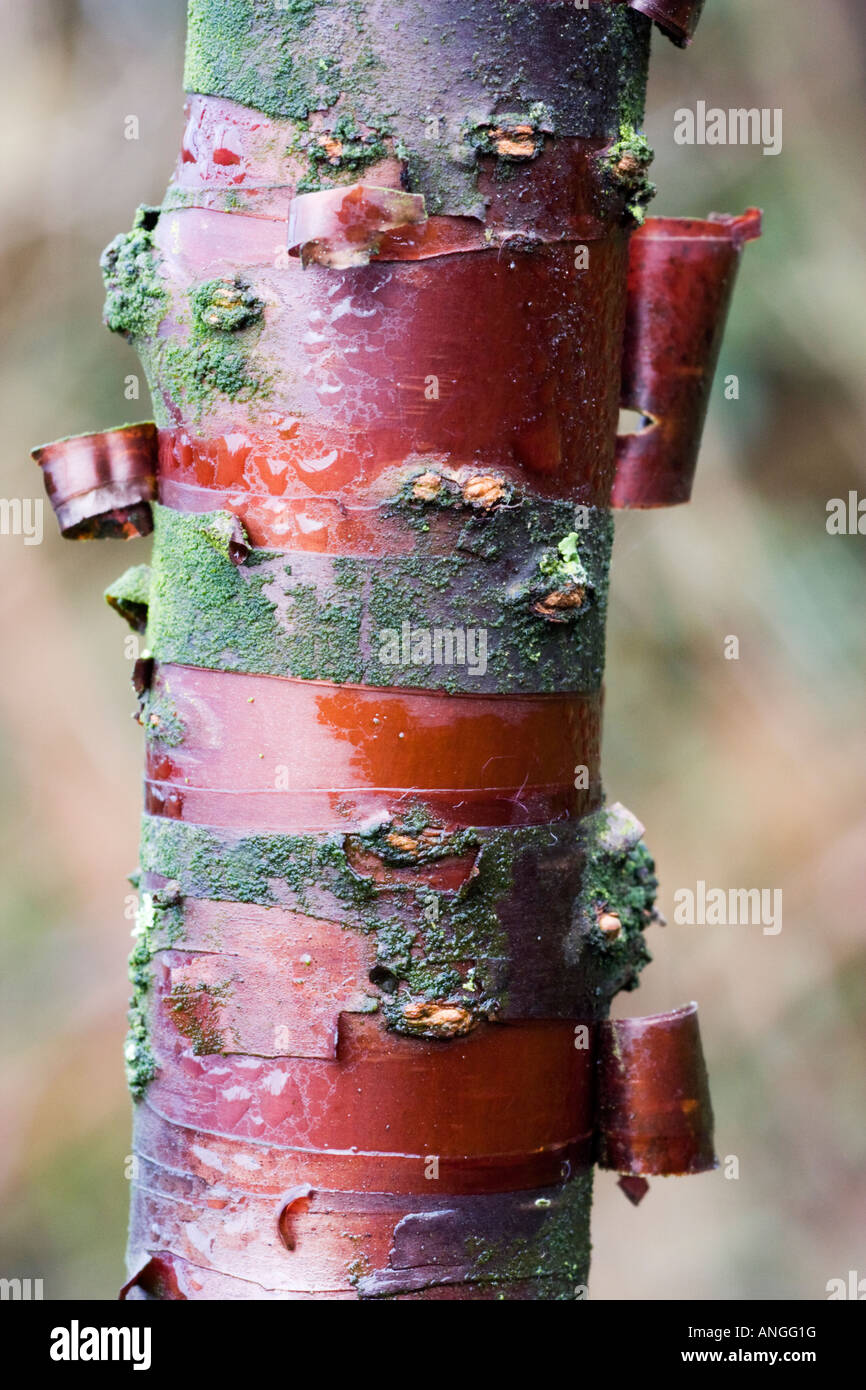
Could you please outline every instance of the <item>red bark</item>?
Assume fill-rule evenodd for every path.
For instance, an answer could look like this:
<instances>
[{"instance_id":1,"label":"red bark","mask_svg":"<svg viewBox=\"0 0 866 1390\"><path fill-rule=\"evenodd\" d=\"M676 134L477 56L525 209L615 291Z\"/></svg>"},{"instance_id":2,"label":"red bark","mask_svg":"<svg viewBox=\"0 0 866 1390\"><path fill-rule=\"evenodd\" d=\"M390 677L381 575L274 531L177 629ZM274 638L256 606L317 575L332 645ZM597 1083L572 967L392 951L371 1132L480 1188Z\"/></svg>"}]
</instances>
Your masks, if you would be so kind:
<instances>
[{"instance_id":1,"label":"red bark","mask_svg":"<svg viewBox=\"0 0 866 1390\"><path fill-rule=\"evenodd\" d=\"M584 1296L593 1158L630 1176L712 1166L712 1120L694 1013L607 1026L612 996L638 983L655 882L639 824L618 805L603 810L599 752L610 505L670 503L687 493L738 249L755 221L648 224L628 240L649 191L640 138L623 139L623 110L644 78L651 16L681 43L691 37L701 3L654 0L576 10L552 0L515 15L487 0L463 18L435 0L397 43L376 7L360 7L377 43L378 67L355 58L367 106L384 72L394 124L373 132L347 84L298 119L286 99L284 21L258 2L226 54L213 0L192 0L195 73L180 161L166 200L105 256L112 322L143 351L159 418L157 521L150 595L111 598L137 624L149 604L148 653L136 673L148 743L141 921L129 1052L138 1156L125 1298L543 1299ZM153 497L151 433L108 446L102 436L41 451L63 526L73 535L104 528L107 482L115 530L128 535ZM414 622L423 630L484 629L485 670L402 655L390 668L376 644ZM434 150L423 146L413 81L422 69L451 126ZM625 402L659 423L616 447L625 339ZM334 42L317 12L305 19L309 44ZM260 75L259 111L246 103L245 62ZM129 469L130 442L146 438L151 452ZM507 66L518 112L497 97ZM309 157L329 187L309 192ZM308 60L307 36L292 49L292 65ZM314 83L339 80L323 58ZM111 492L134 474L139 493ZM357 37L344 31L347 72ZM426 25L442 51L431 65Z\"/></svg>"}]
</instances>

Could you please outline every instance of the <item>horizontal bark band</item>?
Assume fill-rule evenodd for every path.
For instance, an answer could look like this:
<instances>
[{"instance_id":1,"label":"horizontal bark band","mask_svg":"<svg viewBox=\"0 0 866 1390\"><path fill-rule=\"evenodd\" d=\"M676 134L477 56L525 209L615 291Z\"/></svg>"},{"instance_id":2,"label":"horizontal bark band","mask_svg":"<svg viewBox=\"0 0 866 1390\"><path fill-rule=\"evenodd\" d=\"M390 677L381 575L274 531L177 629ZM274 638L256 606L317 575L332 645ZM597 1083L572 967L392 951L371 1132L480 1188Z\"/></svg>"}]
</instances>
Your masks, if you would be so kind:
<instances>
[{"instance_id":1,"label":"horizontal bark band","mask_svg":"<svg viewBox=\"0 0 866 1390\"><path fill-rule=\"evenodd\" d=\"M188 1126L168 1118L146 1098L135 1107L135 1150L145 1163L155 1163L200 1177L206 1185L225 1184L275 1198L302 1185L333 1195L346 1192L349 1200L375 1196L382 1199L412 1196L414 1207L421 1198L432 1199L431 1180L425 1173L438 1170L435 1193L466 1195L544 1189L587 1170L592 1157L587 1137L525 1154L500 1154L481 1157L367 1152L356 1148L350 1152L282 1146L270 1140L258 1141ZM438 1161L435 1170L429 1162L434 1158Z\"/></svg>"},{"instance_id":2,"label":"horizontal bark band","mask_svg":"<svg viewBox=\"0 0 866 1390\"><path fill-rule=\"evenodd\" d=\"M563 220L541 228L522 218L495 225L478 217L430 216L416 234L386 236L381 248L370 257L374 262L429 259L489 250L491 246L504 248L523 239L541 244L563 242L576 245L602 240L621 220L621 215L604 221L588 213L579 218L571 209L566 209ZM283 253L292 185L272 187L247 187L240 196L235 189L175 186L167 192L160 209L163 214L198 211L258 219L273 225L273 232L268 234L268 255L262 264L270 264Z\"/></svg>"},{"instance_id":3,"label":"horizontal bark band","mask_svg":"<svg viewBox=\"0 0 866 1390\"><path fill-rule=\"evenodd\" d=\"M134 1185L130 1247L136 1263L145 1262L154 1250L191 1263L198 1269L225 1273L271 1290L308 1294L321 1290L349 1292L356 1288L362 1298L438 1285L570 1276L573 1285L588 1254L588 1179L535 1191L476 1196L436 1196L438 1179L427 1184L433 1190L422 1204L316 1192L306 1185L278 1199L253 1196L223 1181L209 1188L183 1180L155 1165L144 1162ZM237 1237L217 1262L210 1256L228 1222Z\"/></svg>"},{"instance_id":4,"label":"horizontal bark band","mask_svg":"<svg viewBox=\"0 0 866 1390\"><path fill-rule=\"evenodd\" d=\"M301 14L281 12L266 2L233 9L231 57L226 61L224 10L215 0L192 0L185 86L188 92L229 99L283 123L277 150L290 147L311 185L356 165L381 162L387 155L408 161L416 185L437 213L465 215L480 208L475 165L478 127L494 126L506 103L516 121L534 121L568 137L615 136L625 120L633 119L641 107L649 50L649 25L645 18L618 4L537 3L507 12L497 0L480 0L456 22L449 0L434 0L416 9L395 43L392 19L372 7L356 14L328 0ZM243 154L258 144L217 133L217 167L230 177L243 174ZM184 136L183 174L199 163L198 125ZM492 95L502 89L504 74L512 74L500 102ZM440 119L431 130L428 112Z\"/></svg>"},{"instance_id":5,"label":"horizontal bark band","mask_svg":"<svg viewBox=\"0 0 866 1390\"><path fill-rule=\"evenodd\" d=\"M393 504L372 492L367 501L347 502L336 492L307 490L295 495L220 481L202 484L176 480L174 463L169 462L159 484L159 501L167 510L198 516L224 510L239 518L253 545L259 549L354 557L410 556L419 545L418 526L414 535L404 526L396 525ZM509 468L488 475L469 468L452 469L438 459L423 459L424 472L415 461L388 472L397 484L395 502L413 480L431 474L466 484L478 479L492 486L517 486L517 480ZM560 538L576 526L607 527L604 507L536 495L539 505L548 504L553 520L558 499L562 508L557 524ZM434 509L423 538L427 554L448 555L459 538L461 528L450 529L460 518L437 518ZM201 476L218 473L212 459L220 452L221 440L211 440L202 450L202 457L197 463ZM436 545L440 538L444 541L451 529L451 545ZM261 454L250 470L264 467ZM464 521L472 515L468 507Z\"/></svg>"},{"instance_id":6,"label":"horizontal bark band","mask_svg":"<svg viewBox=\"0 0 866 1390\"><path fill-rule=\"evenodd\" d=\"M418 798L445 829L455 829L469 821L476 826L524 826L578 819L599 801L582 790L552 788L496 790L482 789L434 790L415 788L407 795L391 789L373 788L294 792L290 797L272 792L239 792L202 789L147 777L144 786L144 809L149 815L204 824L220 829L256 826L266 833L329 832L375 821L383 812L398 820L407 801Z\"/></svg>"},{"instance_id":7,"label":"horizontal bark band","mask_svg":"<svg viewBox=\"0 0 866 1390\"><path fill-rule=\"evenodd\" d=\"M478 190L484 201L480 216L431 215L412 232L387 234L374 260L424 259L482 250L524 237L536 242L592 243L610 235L622 223L627 199L610 175L605 159L613 139L557 140L542 136L528 172L519 182L496 177L502 166L494 153L478 156ZM266 155L271 155L275 143L266 135L274 127L249 110L211 98L192 97L189 104L190 129L195 128L196 161L183 161L161 207L164 214L192 209L261 219L283 225L262 233L265 265L285 246L291 201L298 186L297 168L289 161L258 163L254 154L242 157L242 176L234 170L222 172L219 160L229 128L237 136L236 143L242 150L247 143L246 126L254 127L257 138L265 132ZM399 166L395 160L392 167L385 163L371 177L379 181L390 177L399 188ZM509 134L503 130L500 138L507 144Z\"/></svg>"},{"instance_id":8,"label":"horizontal bark band","mask_svg":"<svg viewBox=\"0 0 866 1390\"><path fill-rule=\"evenodd\" d=\"M304 271L299 260L276 253L273 225L254 218L191 210L160 215L152 233L158 285L166 297L166 322L177 332L149 344L149 375L161 425L199 418L201 436L229 435L242 444L252 428L279 453L292 452L324 465L335 448L352 451L369 474L419 456L445 455L480 472L516 468L539 492L606 506L612 475L628 250L627 230L620 228L576 254L575 245L525 241L467 255L369 265L337 274L316 266ZM263 307L256 322L243 332L209 329L189 335L190 293L217 277L242 281ZM323 443L308 452L292 448L292 437L317 434ZM228 357L235 396L217 389Z\"/></svg>"},{"instance_id":9,"label":"horizontal bark band","mask_svg":"<svg viewBox=\"0 0 866 1390\"><path fill-rule=\"evenodd\" d=\"M345 1015L341 1018L338 1060L197 1055L159 1010L152 1019L152 1043L158 1071L147 1091L150 1105L177 1124L290 1147L395 1154L432 1154L451 1159L490 1159L501 1153L525 1160L541 1149L566 1148L589 1136L593 1127L592 1056L575 1048L574 1027L568 1022L529 1022L485 1028L448 1046L384 1033L378 1021ZM494 1081L504 1068L514 1080L507 1100Z\"/></svg>"},{"instance_id":10,"label":"horizontal bark band","mask_svg":"<svg viewBox=\"0 0 866 1390\"><path fill-rule=\"evenodd\" d=\"M149 649L160 663L341 684L447 692L468 695L539 695L567 692L598 694L603 680L605 623L612 524L607 513L586 512L578 532L574 510L564 503L535 507L523 502L488 513L408 506L381 509L390 514L394 548L369 556L254 550L241 564L233 563L227 539L233 518L227 513L195 514L154 507L156 534L147 628Z\"/></svg>"},{"instance_id":11,"label":"horizontal bark band","mask_svg":"<svg viewBox=\"0 0 866 1390\"><path fill-rule=\"evenodd\" d=\"M482 825L485 808L493 811L495 825L577 818L600 805L600 696L479 697L350 688L162 665L154 680L147 766L149 802L155 813L225 828L270 832L357 828L374 810L382 820L397 817L415 800L439 791L452 823ZM162 742L159 709L171 704L170 742ZM351 810L358 791L365 793L363 813ZM574 786L578 767L584 770L579 789ZM310 806L318 809L314 822L306 820Z\"/></svg>"},{"instance_id":12,"label":"horizontal bark band","mask_svg":"<svg viewBox=\"0 0 866 1390\"><path fill-rule=\"evenodd\" d=\"M609 808L578 823L462 830L452 835L438 826L420 800L401 820L376 822L359 834L244 835L154 816L143 818L142 864L145 916L136 950L140 1009L150 1014L155 986L200 1051L231 1049L332 1057L338 1014L378 1011L385 1027L413 1037L462 1037L491 1019L594 1019L604 1009L599 983L605 978L632 985L648 956L642 935L650 921L657 882L637 824L622 808ZM260 972L254 944L261 936L286 963L284 973L255 1000L240 1035L235 996L249 993L239 956L248 959L251 978ZM131 1080L140 1074L142 1090L152 1072L144 1031L130 1053ZM153 966L167 950L215 957L192 960ZM339 984L335 995L321 974L331 963Z\"/></svg>"},{"instance_id":13,"label":"horizontal bark band","mask_svg":"<svg viewBox=\"0 0 866 1390\"><path fill-rule=\"evenodd\" d=\"M347 923L302 914L285 908L187 899L181 915L173 912L149 934L147 1009L158 1012L172 1033L188 1040L195 1055L311 1058L336 1061L341 1015L388 1014L407 1033L405 1005L419 999L411 963L388 954L395 923L386 917L382 936L350 929ZM525 1020L529 1007L524 973L537 971L537 962L525 960L519 931L485 949L482 941L469 948L454 941L429 950L425 963L430 985L426 999L446 1021L439 1039L457 1035L454 1022L466 1032L484 1020L482 1012L473 1020L469 1009L475 999L483 1003L489 985L499 984L496 1018ZM457 890L472 878L473 859L466 864L444 860L416 871L412 880L413 889ZM574 1007L567 988L554 979L541 991L535 1007L542 1017L569 1017ZM444 993L448 969L456 971L457 987L450 992L448 1013L434 996ZM436 877L436 869L460 869L452 882ZM587 1025L574 1041L591 1045L592 1029Z\"/></svg>"},{"instance_id":14,"label":"horizontal bark band","mask_svg":"<svg viewBox=\"0 0 866 1390\"><path fill-rule=\"evenodd\" d=\"M217 481L203 485L176 480L174 464L170 463L160 481L159 500L167 510L199 516L225 510L238 517L253 544L260 549L344 556L412 555L418 538L396 526L390 510L373 499L366 505L347 504L339 496L307 491L299 497ZM211 471L213 455L219 452L222 440L214 440L204 447L201 474ZM417 463L400 470L402 485L410 478L421 476ZM501 470L505 479L510 481L507 470ZM263 466L257 458L254 468Z\"/></svg>"},{"instance_id":15,"label":"horizontal bark band","mask_svg":"<svg viewBox=\"0 0 866 1390\"><path fill-rule=\"evenodd\" d=\"M351 1291L320 1289L315 1293L266 1289L262 1285L210 1270L165 1252L159 1252L143 1265L134 1259L129 1266L135 1271L119 1295L122 1300L142 1300L151 1301L201 1299L210 1301L263 1300L286 1301L357 1301L364 1297L354 1286ZM389 1301L479 1301L572 1299L585 1297L585 1285L576 1287L571 1276L562 1275L531 1279L512 1279L487 1277L484 1282L466 1281L428 1285L417 1291L388 1294Z\"/></svg>"},{"instance_id":16,"label":"horizontal bark band","mask_svg":"<svg viewBox=\"0 0 866 1390\"><path fill-rule=\"evenodd\" d=\"M597 471L567 482L558 476L529 478L523 468L501 455L489 460L475 450L410 450L404 454L388 445L381 447L376 435L332 422L289 416L269 423L260 419L237 430L198 435L188 428L160 430L159 475L163 500L183 511L217 510L221 498L230 497L236 507L255 501L266 516L276 543L319 549L322 522L317 515L316 503L327 504L320 516L344 523L348 543L351 525L357 528L364 544L377 533L375 511L400 494L410 480L429 473L461 487L474 478L494 478L539 505L557 500L605 510L609 503L610 478Z\"/></svg>"}]
</instances>

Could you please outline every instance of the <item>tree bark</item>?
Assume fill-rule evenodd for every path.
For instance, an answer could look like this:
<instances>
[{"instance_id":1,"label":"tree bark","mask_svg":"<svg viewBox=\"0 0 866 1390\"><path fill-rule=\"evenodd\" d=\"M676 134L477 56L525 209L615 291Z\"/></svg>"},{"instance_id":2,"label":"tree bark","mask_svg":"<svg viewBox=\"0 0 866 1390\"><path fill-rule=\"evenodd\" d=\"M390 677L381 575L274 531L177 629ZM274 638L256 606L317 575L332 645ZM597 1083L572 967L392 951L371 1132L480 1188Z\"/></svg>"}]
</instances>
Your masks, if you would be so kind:
<instances>
[{"instance_id":1,"label":"tree bark","mask_svg":"<svg viewBox=\"0 0 866 1390\"><path fill-rule=\"evenodd\" d=\"M190 0L187 129L167 198L105 252L108 326L133 340L149 373L159 437L121 431L39 452L67 534L154 534L152 568L129 571L108 599L148 640L135 674L148 750L128 1075L137 1106L128 1298L569 1299L586 1296L594 1158L638 1180L646 1173L698 1171L713 1164L707 1085L691 1010L623 1030L605 1023L614 995L637 986L658 886L639 823L620 806L604 806L599 757L606 604L618 447L622 504L654 505L687 497L719 337L703 330L721 319L744 235L738 222L691 224L718 252L710 292L680 332L666 346L704 396L670 402L650 370L633 379L685 423L664 459L616 442L626 317L635 363L647 345L629 278L629 244L652 192L641 124L652 18L686 43L700 4L480 0L352 4L326 0Z\"/></svg>"}]
</instances>

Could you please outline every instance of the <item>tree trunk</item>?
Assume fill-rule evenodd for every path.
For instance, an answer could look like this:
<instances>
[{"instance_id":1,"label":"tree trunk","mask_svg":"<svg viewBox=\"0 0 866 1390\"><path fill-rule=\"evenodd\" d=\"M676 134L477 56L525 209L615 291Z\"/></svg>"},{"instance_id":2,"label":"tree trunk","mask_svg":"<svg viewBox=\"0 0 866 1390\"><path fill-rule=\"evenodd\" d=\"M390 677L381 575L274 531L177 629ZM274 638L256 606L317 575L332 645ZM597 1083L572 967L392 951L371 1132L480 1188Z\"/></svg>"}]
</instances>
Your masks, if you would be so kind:
<instances>
[{"instance_id":1,"label":"tree trunk","mask_svg":"<svg viewBox=\"0 0 866 1390\"><path fill-rule=\"evenodd\" d=\"M161 209L145 209L105 254L108 325L133 340L147 368L158 425L49 446L39 454L65 534L154 534L152 567L127 572L108 598L148 638L135 674L147 742L146 803L127 1071L137 1106L128 1298L567 1299L586 1296L593 1161L627 1173L637 1198L645 1173L698 1171L713 1164L708 1098L693 1010L627 1025L605 1024L613 996L637 985L654 911L655 869L631 814L603 804L599 754L612 488L620 505L655 505L687 497L730 284L754 218L643 227L650 153L640 132L652 18L684 44L701 8L690 0L507 3L190 0L187 125L180 160ZM616 443L625 338L625 404L645 412L650 428ZM657 306L676 274L675 313ZM651 332L667 316L660 357Z\"/></svg>"}]
</instances>

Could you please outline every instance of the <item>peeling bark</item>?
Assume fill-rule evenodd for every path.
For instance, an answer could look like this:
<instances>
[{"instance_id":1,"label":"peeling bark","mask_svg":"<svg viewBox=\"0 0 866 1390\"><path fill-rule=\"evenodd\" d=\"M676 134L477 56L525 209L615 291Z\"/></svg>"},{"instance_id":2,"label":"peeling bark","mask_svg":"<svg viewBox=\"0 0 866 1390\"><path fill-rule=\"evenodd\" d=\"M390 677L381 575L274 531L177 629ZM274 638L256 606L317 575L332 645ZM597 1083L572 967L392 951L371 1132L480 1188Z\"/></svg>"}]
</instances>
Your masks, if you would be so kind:
<instances>
[{"instance_id":1,"label":"peeling bark","mask_svg":"<svg viewBox=\"0 0 866 1390\"><path fill-rule=\"evenodd\" d=\"M134 342L149 374L159 431L139 428L38 451L65 534L135 534L155 524L153 566L129 571L106 597L148 641L135 675L148 749L128 1072L136 1106L136 1156L126 1299L571 1299L586 1296L593 1161L614 1165L637 1201L643 1175L712 1166L711 1116L694 1013L608 1026L611 998L639 982L657 884L641 826L623 807L603 805L599 754L611 506L680 501L668 479L690 480L715 353L704 354L691 395L671 385L671 342L685 362L695 337L718 344L741 224L647 224L629 245L652 191L640 127L652 19L685 44L702 6L685 0L508 3L496 0L395 6L190 0L187 132L163 207L144 210L104 256L108 325ZM687 228L710 226L730 252L698 313L680 298ZM615 440L620 400L664 422L648 453ZM642 266L668 230L664 262L644 296ZM654 336L665 296L675 327L665 341ZM628 315L630 342L623 399L620 367Z\"/></svg>"}]
</instances>

